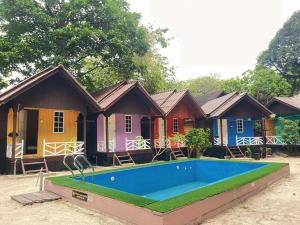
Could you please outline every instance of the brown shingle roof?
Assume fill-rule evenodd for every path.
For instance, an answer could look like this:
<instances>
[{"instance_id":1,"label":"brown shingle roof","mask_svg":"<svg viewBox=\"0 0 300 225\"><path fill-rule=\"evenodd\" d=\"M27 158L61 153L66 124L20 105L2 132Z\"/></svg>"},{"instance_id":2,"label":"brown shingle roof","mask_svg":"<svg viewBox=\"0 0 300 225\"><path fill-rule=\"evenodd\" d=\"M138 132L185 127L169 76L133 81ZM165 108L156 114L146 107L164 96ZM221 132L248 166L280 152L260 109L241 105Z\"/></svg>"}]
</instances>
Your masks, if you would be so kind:
<instances>
[{"instance_id":1,"label":"brown shingle roof","mask_svg":"<svg viewBox=\"0 0 300 225\"><path fill-rule=\"evenodd\" d=\"M124 96L130 91L135 88L138 88L144 95L149 102L152 107L162 115L164 113L161 109L142 86L138 81L132 81L130 82L124 81L108 87L107 87L96 92L93 95L99 105L102 109L104 111L108 110L108 109L116 103Z\"/></svg>"},{"instance_id":2,"label":"brown shingle roof","mask_svg":"<svg viewBox=\"0 0 300 225\"><path fill-rule=\"evenodd\" d=\"M0 104L4 104L9 101L30 89L31 88L59 72L68 80L80 95L88 102L90 107L96 111L100 111L100 108L97 103L94 99L69 72L65 69L63 65L60 65L56 67L51 66L28 78L11 88L0 94Z\"/></svg>"},{"instance_id":3,"label":"brown shingle roof","mask_svg":"<svg viewBox=\"0 0 300 225\"><path fill-rule=\"evenodd\" d=\"M151 96L154 101L161 107L165 114L166 115L168 115L181 100L186 96L190 99L194 106L201 116L205 116L203 111L202 110L198 105L196 101L191 94L187 90L178 92L175 90L171 91L169 91L157 94Z\"/></svg>"},{"instance_id":4,"label":"brown shingle roof","mask_svg":"<svg viewBox=\"0 0 300 225\"><path fill-rule=\"evenodd\" d=\"M250 96L246 93L241 93L233 92L226 95L210 101L203 105L202 108L205 113L210 117L217 117L221 116L229 110L234 106L239 103L242 99L246 98L250 101L266 115L270 116L273 113L256 100Z\"/></svg>"},{"instance_id":5,"label":"brown shingle roof","mask_svg":"<svg viewBox=\"0 0 300 225\"><path fill-rule=\"evenodd\" d=\"M224 104L237 93L235 92L231 92L233 93L230 93L221 97L211 100L206 103L201 107L205 114L209 115L219 107L223 104Z\"/></svg>"},{"instance_id":6,"label":"brown shingle roof","mask_svg":"<svg viewBox=\"0 0 300 225\"><path fill-rule=\"evenodd\" d=\"M300 111L300 94L290 97L274 97L267 105L268 108L272 103L277 102L279 102L292 108L296 110Z\"/></svg>"},{"instance_id":7,"label":"brown shingle roof","mask_svg":"<svg viewBox=\"0 0 300 225\"><path fill-rule=\"evenodd\" d=\"M214 91L212 92L207 93L204 95L195 97L196 100L199 105L201 106L208 102L208 101L221 97L225 95L225 92L223 91Z\"/></svg>"}]
</instances>

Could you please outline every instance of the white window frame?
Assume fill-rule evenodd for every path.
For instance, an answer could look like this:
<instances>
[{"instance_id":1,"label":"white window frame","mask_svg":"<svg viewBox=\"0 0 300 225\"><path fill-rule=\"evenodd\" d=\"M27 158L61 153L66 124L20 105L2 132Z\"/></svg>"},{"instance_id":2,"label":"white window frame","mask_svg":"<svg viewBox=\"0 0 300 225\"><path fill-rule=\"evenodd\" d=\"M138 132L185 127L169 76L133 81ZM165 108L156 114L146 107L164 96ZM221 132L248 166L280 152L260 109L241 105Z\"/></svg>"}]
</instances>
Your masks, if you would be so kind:
<instances>
[{"instance_id":1,"label":"white window frame","mask_svg":"<svg viewBox=\"0 0 300 225\"><path fill-rule=\"evenodd\" d=\"M179 133L179 122L178 118L173 118L173 133ZM175 122L176 120L177 130L178 131L175 131Z\"/></svg>"},{"instance_id":2,"label":"white window frame","mask_svg":"<svg viewBox=\"0 0 300 225\"><path fill-rule=\"evenodd\" d=\"M125 133L132 133L133 128L133 124L132 115L125 115L124 118L124 127ZM128 131L127 130L127 118L130 118L130 132Z\"/></svg>"},{"instance_id":3,"label":"white window frame","mask_svg":"<svg viewBox=\"0 0 300 225\"><path fill-rule=\"evenodd\" d=\"M60 134L64 133L65 123L65 115L64 111L54 111L53 118L53 133ZM55 131L55 119L58 118L60 118L56 116L56 113L62 113L62 117L63 119L62 123L62 127L58 126L57 128L59 129L62 128L62 131ZM59 120L57 123L60 124Z\"/></svg>"},{"instance_id":4,"label":"white window frame","mask_svg":"<svg viewBox=\"0 0 300 225\"><path fill-rule=\"evenodd\" d=\"M239 135L240 134L244 133L244 120L239 118L240 119L236 119L236 131Z\"/></svg>"}]
</instances>

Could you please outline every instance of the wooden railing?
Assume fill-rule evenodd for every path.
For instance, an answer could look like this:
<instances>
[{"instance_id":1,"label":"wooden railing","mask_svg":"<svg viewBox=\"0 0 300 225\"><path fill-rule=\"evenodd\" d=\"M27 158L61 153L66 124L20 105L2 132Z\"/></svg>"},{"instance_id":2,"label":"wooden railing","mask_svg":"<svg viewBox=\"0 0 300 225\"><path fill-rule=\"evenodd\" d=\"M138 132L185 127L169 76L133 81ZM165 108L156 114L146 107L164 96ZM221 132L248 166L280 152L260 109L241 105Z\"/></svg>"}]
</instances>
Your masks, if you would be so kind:
<instances>
[{"instance_id":1,"label":"wooden railing","mask_svg":"<svg viewBox=\"0 0 300 225\"><path fill-rule=\"evenodd\" d=\"M97 151L100 152L106 152L106 146L104 141L98 141L97 144ZM109 152L115 152L115 142L111 140L109 142Z\"/></svg>"},{"instance_id":2,"label":"wooden railing","mask_svg":"<svg viewBox=\"0 0 300 225\"><path fill-rule=\"evenodd\" d=\"M24 140L21 140L21 142L16 143L15 154L15 158L18 159L22 159L24 154ZM12 146L11 144L7 144L7 148L6 157L8 158L12 158Z\"/></svg>"},{"instance_id":3,"label":"wooden railing","mask_svg":"<svg viewBox=\"0 0 300 225\"><path fill-rule=\"evenodd\" d=\"M43 146L43 155L44 157L55 156L60 156L70 154L76 155L80 154L84 154L84 142L80 141L70 142L46 142L44 139Z\"/></svg>"},{"instance_id":4,"label":"wooden railing","mask_svg":"<svg viewBox=\"0 0 300 225\"><path fill-rule=\"evenodd\" d=\"M214 137L214 138L213 142L214 140L214 145L219 145L217 146L221 145L221 138L219 137ZM227 139L224 138L223 142L223 146L227 145L228 143Z\"/></svg>"},{"instance_id":5,"label":"wooden railing","mask_svg":"<svg viewBox=\"0 0 300 225\"><path fill-rule=\"evenodd\" d=\"M185 143L182 141L177 141L175 142L168 138L169 139L165 139L161 138L162 139L155 139L154 142L154 147L157 148L166 148L164 147L171 148L171 147L178 148L182 148L186 147Z\"/></svg>"},{"instance_id":6,"label":"wooden railing","mask_svg":"<svg viewBox=\"0 0 300 225\"><path fill-rule=\"evenodd\" d=\"M151 143L150 139L140 139L130 140L126 138L125 141L126 151L135 150L140 150L151 149Z\"/></svg>"},{"instance_id":7,"label":"wooden railing","mask_svg":"<svg viewBox=\"0 0 300 225\"><path fill-rule=\"evenodd\" d=\"M236 137L236 144L237 146L248 145L263 145L263 137Z\"/></svg>"},{"instance_id":8,"label":"wooden railing","mask_svg":"<svg viewBox=\"0 0 300 225\"><path fill-rule=\"evenodd\" d=\"M284 141L282 140L281 136L266 136L266 144L273 145L285 145Z\"/></svg>"}]
</instances>

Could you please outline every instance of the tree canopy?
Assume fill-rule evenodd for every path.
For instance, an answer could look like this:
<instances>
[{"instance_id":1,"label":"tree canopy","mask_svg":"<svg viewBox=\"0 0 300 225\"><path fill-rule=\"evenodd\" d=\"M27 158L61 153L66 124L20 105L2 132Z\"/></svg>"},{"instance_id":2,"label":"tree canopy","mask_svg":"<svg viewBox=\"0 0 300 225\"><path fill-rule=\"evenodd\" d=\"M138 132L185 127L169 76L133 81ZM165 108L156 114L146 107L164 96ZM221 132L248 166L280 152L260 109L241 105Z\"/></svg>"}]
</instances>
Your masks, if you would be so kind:
<instances>
[{"instance_id":1,"label":"tree canopy","mask_svg":"<svg viewBox=\"0 0 300 225\"><path fill-rule=\"evenodd\" d=\"M300 11L296 11L292 16L283 26L277 33L270 43L268 49L261 54L258 59L258 63L266 66L267 67L272 68L276 70L292 85L292 90L294 94L300 90Z\"/></svg>"},{"instance_id":2,"label":"tree canopy","mask_svg":"<svg viewBox=\"0 0 300 225\"><path fill-rule=\"evenodd\" d=\"M1 0L0 5L0 76L10 77L15 72L27 77L50 65L64 64L89 90L95 89L94 81L106 85L113 83L119 80L126 80L138 77L143 79L154 80L156 84L159 79L164 79L170 75L165 58L161 59L159 54L153 52L150 39L152 31L140 24L140 15L129 11L129 6L126 0L39 0L14 0ZM159 30L160 36L156 35L155 38L159 38L160 42L166 45L167 41ZM141 72L152 69L154 72L149 76L145 78ZM152 61L149 64L140 62L144 56L144 61ZM159 72L168 74L163 77Z\"/></svg>"},{"instance_id":3,"label":"tree canopy","mask_svg":"<svg viewBox=\"0 0 300 225\"><path fill-rule=\"evenodd\" d=\"M256 69L244 72L241 78L234 78L227 80L223 81L222 85L222 89L226 92L238 91L239 92L248 92L252 96L258 100L263 103L267 103L272 97L279 96L289 96L291 93L291 85L281 76L273 70L266 68L262 66L257 66Z\"/></svg>"},{"instance_id":4,"label":"tree canopy","mask_svg":"<svg viewBox=\"0 0 300 225\"><path fill-rule=\"evenodd\" d=\"M193 79L188 80L178 85L178 88L181 89L187 89L195 96L201 96L206 94L210 92L221 90L222 88L221 83L222 85L222 81L220 78L217 74L212 74L208 75L200 77Z\"/></svg>"}]
</instances>

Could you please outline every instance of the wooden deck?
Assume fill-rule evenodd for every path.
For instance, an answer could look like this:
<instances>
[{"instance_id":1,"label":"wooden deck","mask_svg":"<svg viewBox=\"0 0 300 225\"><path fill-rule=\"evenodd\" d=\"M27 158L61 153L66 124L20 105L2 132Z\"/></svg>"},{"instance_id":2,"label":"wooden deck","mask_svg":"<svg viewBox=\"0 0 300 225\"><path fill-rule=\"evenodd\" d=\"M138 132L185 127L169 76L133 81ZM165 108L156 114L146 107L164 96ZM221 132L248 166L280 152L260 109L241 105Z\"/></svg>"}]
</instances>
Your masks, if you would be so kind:
<instances>
[{"instance_id":1,"label":"wooden deck","mask_svg":"<svg viewBox=\"0 0 300 225\"><path fill-rule=\"evenodd\" d=\"M46 191L40 191L42 192L37 192L24 194L16 195L11 196L11 199L25 206L26 205L31 205L35 203L41 203L61 199L61 197L53 193Z\"/></svg>"}]
</instances>

